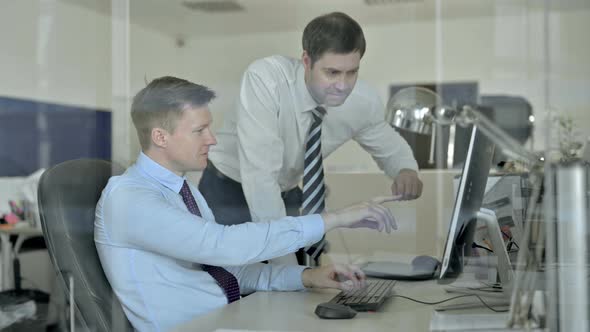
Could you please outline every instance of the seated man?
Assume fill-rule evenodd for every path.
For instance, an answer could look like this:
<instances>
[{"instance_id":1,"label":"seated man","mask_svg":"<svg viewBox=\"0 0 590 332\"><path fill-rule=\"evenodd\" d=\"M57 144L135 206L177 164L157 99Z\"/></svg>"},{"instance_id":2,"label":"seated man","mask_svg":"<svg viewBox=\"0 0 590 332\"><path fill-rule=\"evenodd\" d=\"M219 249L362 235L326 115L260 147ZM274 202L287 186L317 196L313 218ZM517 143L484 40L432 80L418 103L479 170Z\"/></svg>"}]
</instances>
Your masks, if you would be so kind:
<instances>
[{"instance_id":1,"label":"seated man","mask_svg":"<svg viewBox=\"0 0 590 332\"><path fill-rule=\"evenodd\" d=\"M137 161L123 175L111 177L96 207L95 242L104 271L126 314L133 326L139 331L163 331L239 299L240 295L258 291L293 291L311 287L328 287L349 290L363 286L365 276L357 267L346 265L333 265L310 269L304 266L292 266L256 263L293 252L300 248L317 242L325 232L338 227L368 227L388 232L396 226L390 210L378 204L396 198L385 197L337 211L298 217L286 217L276 221L226 226L216 223L212 212L197 188L186 181L185 172L203 170L207 164L209 147L217 142L210 128L212 120L208 105L215 93L203 86L173 77L163 77L153 81L134 97L131 113L142 149Z\"/></svg>"}]
</instances>

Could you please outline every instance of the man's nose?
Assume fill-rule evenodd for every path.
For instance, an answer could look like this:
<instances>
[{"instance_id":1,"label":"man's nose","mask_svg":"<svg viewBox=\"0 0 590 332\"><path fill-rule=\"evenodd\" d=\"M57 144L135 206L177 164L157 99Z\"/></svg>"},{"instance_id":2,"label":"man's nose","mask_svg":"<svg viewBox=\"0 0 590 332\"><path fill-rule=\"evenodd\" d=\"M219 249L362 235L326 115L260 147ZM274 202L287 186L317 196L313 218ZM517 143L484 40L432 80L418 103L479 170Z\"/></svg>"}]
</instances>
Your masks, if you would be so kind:
<instances>
[{"instance_id":1,"label":"man's nose","mask_svg":"<svg viewBox=\"0 0 590 332\"><path fill-rule=\"evenodd\" d=\"M216 137L215 136L211 130L209 133L209 140L208 145L216 145L217 143Z\"/></svg>"},{"instance_id":2,"label":"man's nose","mask_svg":"<svg viewBox=\"0 0 590 332\"><path fill-rule=\"evenodd\" d=\"M339 91L346 91L348 87L348 83L345 77L343 76L342 76L338 78L339 79L335 82L334 87Z\"/></svg>"}]
</instances>

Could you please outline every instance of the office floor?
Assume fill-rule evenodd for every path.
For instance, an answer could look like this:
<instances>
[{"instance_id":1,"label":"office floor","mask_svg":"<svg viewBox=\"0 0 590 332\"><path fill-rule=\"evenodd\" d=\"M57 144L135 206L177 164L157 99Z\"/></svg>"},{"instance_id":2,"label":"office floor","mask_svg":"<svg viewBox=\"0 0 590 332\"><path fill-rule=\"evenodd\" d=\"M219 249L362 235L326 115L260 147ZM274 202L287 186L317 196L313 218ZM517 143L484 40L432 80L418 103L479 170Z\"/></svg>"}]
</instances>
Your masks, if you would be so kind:
<instances>
[{"instance_id":1,"label":"office floor","mask_svg":"<svg viewBox=\"0 0 590 332\"><path fill-rule=\"evenodd\" d=\"M46 249L44 250L36 250L20 253L19 256L21 265L22 287L28 289L37 289L51 294L57 291L54 283L55 279L51 262ZM47 303L36 303L37 312L36 319L22 321L14 324L2 330L8 332L26 332L49 331L62 331L57 327L55 315L56 308L50 309L50 305L55 306L54 301Z\"/></svg>"},{"instance_id":2,"label":"office floor","mask_svg":"<svg viewBox=\"0 0 590 332\"><path fill-rule=\"evenodd\" d=\"M29 319L13 324L6 328L1 331L5 332L25 332L58 331L56 325L49 328L47 326L48 304L36 303L37 313L35 319Z\"/></svg>"}]
</instances>

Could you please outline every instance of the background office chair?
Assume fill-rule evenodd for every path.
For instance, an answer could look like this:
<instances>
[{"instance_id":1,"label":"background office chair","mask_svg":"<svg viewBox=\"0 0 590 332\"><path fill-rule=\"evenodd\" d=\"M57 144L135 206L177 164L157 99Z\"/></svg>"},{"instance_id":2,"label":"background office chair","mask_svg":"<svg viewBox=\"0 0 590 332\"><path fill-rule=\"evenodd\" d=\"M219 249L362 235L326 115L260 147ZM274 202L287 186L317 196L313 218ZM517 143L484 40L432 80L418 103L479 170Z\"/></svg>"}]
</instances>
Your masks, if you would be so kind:
<instances>
[{"instance_id":1,"label":"background office chair","mask_svg":"<svg viewBox=\"0 0 590 332\"><path fill-rule=\"evenodd\" d=\"M61 163L47 170L40 179L38 194L39 212L45 238L51 259L67 294L71 299L70 277L74 283L73 299L76 317L85 329L92 331L132 331L131 326L126 317L119 302L105 276L96 250L93 236L95 208L102 191L111 175L122 174L122 168L104 160L80 159Z\"/></svg>"},{"instance_id":2,"label":"background office chair","mask_svg":"<svg viewBox=\"0 0 590 332\"><path fill-rule=\"evenodd\" d=\"M497 125L518 142L524 145L529 139L532 139L534 126L533 115L533 110L531 105L525 98L520 96L500 95L481 95L481 105L492 108L493 112L493 122ZM497 165L501 162L508 160L507 156L502 152L501 148L496 147L492 163L493 165Z\"/></svg>"}]
</instances>

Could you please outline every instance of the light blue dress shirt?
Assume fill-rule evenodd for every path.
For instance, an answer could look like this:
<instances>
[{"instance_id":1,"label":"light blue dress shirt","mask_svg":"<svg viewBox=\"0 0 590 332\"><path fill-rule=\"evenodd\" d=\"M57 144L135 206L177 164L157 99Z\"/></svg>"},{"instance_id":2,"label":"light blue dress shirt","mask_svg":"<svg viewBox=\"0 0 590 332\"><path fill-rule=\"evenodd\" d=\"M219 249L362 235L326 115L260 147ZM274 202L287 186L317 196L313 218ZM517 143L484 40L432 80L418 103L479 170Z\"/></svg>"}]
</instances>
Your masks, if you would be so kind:
<instances>
[{"instance_id":1,"label":"light blue dress shirt","mask_svg":"<svg viewBox=\"0 0 590 332\"><path fill-rule=\"evenodd\" d=\"M283 290L303 290L301 274L305 267L256 263L293 252L299 248L313 244L320 240L324 232L324 224L319 214L296 218L286 217L277 221L224 226L216 223L212 212L196 187L190 186L203 217L191 214L186 207L179 192L185 178L172 173L142 153L136 162L123 175L112 177L104 190L96 208L95 229L95 242L104 271L130 322L138 331L166 331L182 323L228 304L223 291L209 274L201 269L201 264L222 266L236 276L243 295L254 291Z\"/></svg>"}]
</instances>

